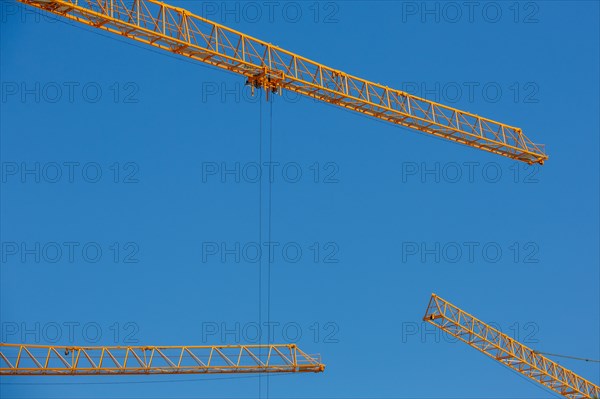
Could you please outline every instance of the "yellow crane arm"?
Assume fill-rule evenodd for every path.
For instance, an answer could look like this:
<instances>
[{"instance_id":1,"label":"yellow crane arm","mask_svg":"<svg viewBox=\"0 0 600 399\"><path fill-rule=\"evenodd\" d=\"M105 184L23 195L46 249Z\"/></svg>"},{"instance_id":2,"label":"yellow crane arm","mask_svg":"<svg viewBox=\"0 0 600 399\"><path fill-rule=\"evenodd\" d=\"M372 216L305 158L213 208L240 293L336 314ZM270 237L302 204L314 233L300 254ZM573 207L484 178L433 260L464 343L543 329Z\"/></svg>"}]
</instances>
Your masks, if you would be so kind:
<instances>
[{"instance_id":1,"label":"yellow crane arm","mask_svg":"<svg viewBox=\"0 0 600 399\"><path fill-rule=\"evenodd\" d=\"M224 69L246 76L249 84L274 92L285 89L402 126L530 164L542 164L548 158L542 145L534 143L522 133L522 129L514 127L450 107L344 73L193 14L183 9L152 0L18 0L24 3L58 15Z\"/></svg>"},{"instance_id":2,"label":"yellow crane arm","mask_svg":"<svg viewBox=\"0 0 600 399\"><path fill-rule=\"evenodd\" d=\"M591 399L600 398L600 387L581 377L490 326L433 293L423 320L428 322L514 370L534 380L542 385L567 398L574 399L584 398Z\"/></svg>"},{"instance_id":3,"label":"yellow crane arm","mask_svg":"<svg viewBox=\"0 0 600 399\"><path fill-rule=\"evenodd\" d=\"M105 346L93 347L14 344L0 343L0 375L29 376L35 375L42 376L127 375L170 374L206 374L323 372L325 366L321 364L318 356L310 356L303 352L294 344L280 345L241 345L219 346Z\"/></svg>"}]
</instances>

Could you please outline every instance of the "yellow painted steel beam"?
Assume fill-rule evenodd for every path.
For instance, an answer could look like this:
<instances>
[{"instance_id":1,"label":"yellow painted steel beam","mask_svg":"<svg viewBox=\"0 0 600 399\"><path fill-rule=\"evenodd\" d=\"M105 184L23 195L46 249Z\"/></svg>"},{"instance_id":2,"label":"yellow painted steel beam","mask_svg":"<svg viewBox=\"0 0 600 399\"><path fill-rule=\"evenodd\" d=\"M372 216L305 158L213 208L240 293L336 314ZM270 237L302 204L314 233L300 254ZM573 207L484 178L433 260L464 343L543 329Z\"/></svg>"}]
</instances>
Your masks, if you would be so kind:
<instances>
[{"instance_id":1,"label":"yellow painted steel beam","mask_svg":"<svg viewBox=\"0 0 600 399\"><path fill-rule=\"evenodd\" d=\"M436 295L433 293L423 320L428 322L514 370L534 380L540 384L567 398L574 399L591 399L600 397L600 387L581 377L499 331Z\"/></svg>"},{"instance_id":2,"label":"yellow painted steel beam","mask_svg":"<svg viewBox=\"0 0 600 399\"><path fill-rule=\"evenodd\" d=\"M530 164L543 164L548 157L543 145L533 143L519 128L466 112L353 76L321 64L193 14L186 10L153 0L18 0L21 2L87 25L104 30L245 76L249 84L274 92L283 89L289 90L367 115L449 140Z\"/></svg>"},{"instance_id":3,"label":"yellow painted steel beam","mask_svg":"<svg viewBox=\"0 0 600 399\"><path fill-rule=\"evenodd\" d=\"M214 346L111 346L90 347L14 344L0 343L0 376L70 376L115 375L184 374L278 373L323 372L325 367L318 356L312 356L302 352L295 344L279 345L236 345Z\"/></svg>"}]
</instances>

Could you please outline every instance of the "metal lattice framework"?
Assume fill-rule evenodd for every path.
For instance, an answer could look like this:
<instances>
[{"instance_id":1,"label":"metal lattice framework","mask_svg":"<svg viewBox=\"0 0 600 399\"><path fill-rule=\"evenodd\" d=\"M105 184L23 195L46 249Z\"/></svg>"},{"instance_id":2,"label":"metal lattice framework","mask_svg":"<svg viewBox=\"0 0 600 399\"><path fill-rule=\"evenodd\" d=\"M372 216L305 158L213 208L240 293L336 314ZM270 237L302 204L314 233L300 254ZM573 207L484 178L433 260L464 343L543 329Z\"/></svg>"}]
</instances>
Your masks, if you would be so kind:
<instances>
[{"instance_id":1,"label":"metal lattice framework","mask_svg":"<svg viewBox=\"0 0 600 399\"><path fill-rule=\"evenodd\" d=\"M590 399L600 397L600 387L581 377L490 326L436 295L432 294L424 320L432 324L512 369L530 378L557 393L571 399L586 398Z\"/></svg>"},{"instance_id":2,"label":"metal lattice framework","mask_svg":"<svg viewBox=\"0 0 600 399\"><path fill-rule=\"evenodd\" d=\"M543 145L535 144L518 128L434 102L344 73L193 14L183 9L152 0L18 0L24 3L58 15L230 71L244 75L254 87L262 87L268 91L289 90L377 118L439 137L531 164L536 163L542 164L548 158Z\"/></svg>"},{"instance_id":3,"label":"metal lattice framework","mask_svg":"<svg viewBox=\"0 0 600 399\"><path fill-rule=\"evenodd\" d=\"M222 346L160 346L88 347L56 346L0 343L0 375L34 376L135 375L164 374L206 374L323 372L325 367L320 361L319 357L308 355L292 344L286 345L244 345Z\"/></svg>"}]
</instances>

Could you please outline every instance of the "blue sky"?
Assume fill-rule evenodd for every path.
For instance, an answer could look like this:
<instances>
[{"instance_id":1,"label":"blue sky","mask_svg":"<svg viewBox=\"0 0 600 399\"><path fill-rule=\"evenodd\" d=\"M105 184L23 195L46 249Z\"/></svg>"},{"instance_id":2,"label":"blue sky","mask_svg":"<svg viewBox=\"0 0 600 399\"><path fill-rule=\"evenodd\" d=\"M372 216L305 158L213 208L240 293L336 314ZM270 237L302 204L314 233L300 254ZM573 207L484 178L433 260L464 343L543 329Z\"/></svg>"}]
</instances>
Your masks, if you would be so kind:
<instances>
[{"instance_id":1,"label":"blue sky","mask_svg":"<svg viewBox=\"0 0 600 399\"><path fill-rule=\"evenodd\" d=\"M460 3L382 2L283 2L270 11L263 3L182 2L175 4L335 68L520 127L533 141L546 144L550 160L541 168L532 168L497 156L422 135L294 95L277 97L272 108L272 161L277 162L272 185L271 239L275 248L271 274L271 319L275 342L296 342L305 352L320 353L327 368L323 374L272 376L269 389L271 398L545 398L554 396L461 343L449 342L420 323L432 291L540 351L600 359L599 236L599 81L598 4L594 2L483 2L472 11ZM0 269L2 341L94 345L193 345L249 342L258 316L258 267L251 254L259 239L260 187L251 174L259 160L260 114L263 118L263 139L271 116L269 109L243 91L243 78L80 27L34 16L11 1L2 3L1 48L1 259ZM164 377L48 378L2 378L0 393L5 398L121 397L258 398L258 378ZM599 364L560 360L562 364L596 383L600 382Z\"/></svg>"}]
</instances>

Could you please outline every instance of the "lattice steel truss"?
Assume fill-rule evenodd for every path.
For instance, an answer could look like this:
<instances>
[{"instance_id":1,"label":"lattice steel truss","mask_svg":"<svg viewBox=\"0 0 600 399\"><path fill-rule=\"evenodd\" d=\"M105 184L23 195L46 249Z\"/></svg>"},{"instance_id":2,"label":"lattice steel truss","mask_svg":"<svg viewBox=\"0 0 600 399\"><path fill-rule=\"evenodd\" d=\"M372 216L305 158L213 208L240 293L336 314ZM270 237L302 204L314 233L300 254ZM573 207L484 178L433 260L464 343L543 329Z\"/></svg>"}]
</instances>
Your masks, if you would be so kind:
<instances>
[{"instance_id":1,"label":"lattice steel truss","mask_svg":"<svg viewBox=\"0 0 600 399\"><path fill-rule=\"evenodd\" d=\"M286 89L386 121L523 162L543 164L547 157L543 145L534 143L524 135L521 129L447 106L344 73L193 14L183 9L152 0L18 0L24 3L58 15L230 71L245 76L251 85L275 92L281 89Z\"/></svg>"},{"instance_id":2,"label":"lattice steel truss","mask_svg":"<svg viewBox=\"0 0 600 399\"><path fill-rule=\"evenodd\" d=\"M499 331L436 295L434 293L431 298L425 315L423 319L512 369L534 380L557 393L571 399L585 398L590 399L600 397L600 387L588 381Z\"/></svg>"},{"instance_id":3,"label":"lattice steel truss","mask_svg":"<svg viewBox=\"0 0 600 399\"><path fill-rule=\"evenodd\" d=\"M293 344L285 345L244 345L222 346L159 346L91 347L12 344L0 343L0 375L34 376L133 375L164 374L220 374L243 373L277 373L322 372L325 367L317 356L307 355Z\"/></svg>"}]
</instances>

